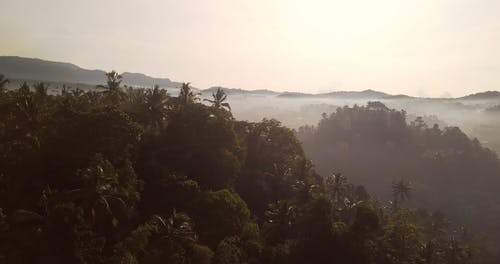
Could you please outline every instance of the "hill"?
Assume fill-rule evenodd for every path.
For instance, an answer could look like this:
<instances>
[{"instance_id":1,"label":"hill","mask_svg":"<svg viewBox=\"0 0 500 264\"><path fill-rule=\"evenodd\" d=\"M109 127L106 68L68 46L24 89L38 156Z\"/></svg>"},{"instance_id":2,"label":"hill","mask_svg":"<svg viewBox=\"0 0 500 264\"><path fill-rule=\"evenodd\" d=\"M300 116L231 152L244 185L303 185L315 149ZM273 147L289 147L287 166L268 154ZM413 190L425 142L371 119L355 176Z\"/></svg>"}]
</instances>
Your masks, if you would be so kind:
<instances>
[{"instance_id":1,"label":"hill","mask_svg":"<svg viewBox=\"0 0 500 264\"><path fill-rule=\"evenodd\" d=\"M319 95L317 96L326 97L342 98L355 99L365 99L363 98L378 99L383 98L389 96L389 94L369 89L361 91L336 91Z\"/></svg>"},{"instance_id":2,"label":"hill","mask_svg":"<svg viewBox=\"0 0 500 264\"><path fill-rule=\"evenodd\" d=\"M71 63L57 62L31 58L26 58L14 56L0 56L0 72L10 79L64 83L94 85L101 84L106 81L103 70L92 70L84 69ZM179 83L173 82L167 78L155 78L139 73L132 73L126 72L122 74L124 84L132 86L150 87L156 84L162 87L178 87Z\"/></svg>"},{"instance_id":3,"label":"hill","mask_svg":"<svg viewBox=\"0 0 500 264\"><path fill-rule=\"evenodd\" d=\"M347 177L360 180L360 175L335 173L332 169L323 178L318 174L294 132L274 120L267 119L257 122L239 121L228 111L215 105L205 105L194 98L188 86L180 96L172 97L163 89L115 89L105 93L89 91L48 94L42 84L15 90L0 90L0 239L9 243L0 243L0 263L169 263L224 264L228 263L277 264L341 263L364 264L436 263L500 263L491 258L477 232L461 228L463 220L454 225L441 213L406 207L423 192L439 185L437 202L453 197L460 210L490 226L492 238L498 229L498 198L488 196L496 191L497 181L488 180L498 171L496 160L477 143L471 142L456 129L443 131L407 129L403 113L389 110L380 103L370 103L368 108L339 108L336 115L320 121L318 132L323 154L331 151L334 164L352 156L358 169L366 168L366 183L383 181L372 176L395 169L408 177L397 161L408 158L403 165L422 160L412 155L427 138L436 144L425 145L423 160L440 166L433 175L422 162L408 168L422 178L413 185L406 181L386 182L384 191L389 197L383 201L372 195L362 186L349 181ZM414 144L409 139L413 135L424 136L433 133ZM454 188L458 182L465 182L465 189ZM371 166L369 153L376 158ZM483 210L474 210L478 202ZM382 163L387 156L391 163ZM434 202L425 207L433 209ZM486 185L492 189L477 188ZM437 184L444 180L448 185Z\"/></svg>"},{"instance_id":4,"label":"hill","mask_svg":"<svg viewBox=\"0 0 500 264\"><path fill-rule=\"evenodd\" d=\"M490 233L497 232L500 213L498 191L491 187L500 184L500 164L494 152L482 146L479 140L470 138L457 127L447 127L441 128L437 125L426 124L423 118L418 118L413 121L408 121L406 112L390 109L381 103L369 104L365 106L358 106L339 108L334 112L323 117L316 126L299 128L297 134L301 141L306 155L311 158L319 174L326 175L339 170L347 175L354 184L362 182L367 189L377 197L388 200L388 187L393 182L403 178L411 182L415 188L412 197L411 205L416 208L430 208L434 210L441 210L458 222L465 223L472 229ZM492 237L500 237L498 232Z\"/></svg>"},{"instance_id":5,"label":"hill","mask_svg":"<svg viewBox=\"0 0 500 264\"><path fill-rule=\"evenodd\" d=\"M99 84L104 84L105 80L104 70L93 70L85 69L71 63L51 61L34 58L29 58L14 56L0 56L0 74L3 74L12 81L11 85L16 86L24 81L42 81L47 83L63 84L68 84L72 85L77 84L86 88ZM280 98L323 98L357 100L400 99L421 99L418 97L411 97L403 94L397 95L393 95L382 92L369 89L361 91L336 91L318 94L295 92L278 92L265 89L253 90L246 90L238 88L229 88L221 87L229 94L233 95L237 94L246 95L265 95L276 96ZM125 85L139 87L151 87L158 84L160 87L179 88L182 83L173 81L167 78L156 78L140 73L125 72L121 74ZM500 99L500 91L487 91L456 98L450 100L477 100ZM204 94L209 95L220 86L215 86L202 90L198 89ZM425 98L436 100L445 98Z\"/></svg>"},{"instance_id":6,"label":"hill","mask_svg":"<svg viewBox=\"0 0 500 264\"><path fill-rule=\"evenodd\" d=\"M211 94L220 88L224 90L225 93L230 95L235 94L243 94L250 95L248 94L265 95L276 95L280 93L273 91L265 89L253 90L246 90L238 88L229 88L218 86L214 86L200 91L204 94Z\"/></svg>"},{"instance_id":7,"label":"hill","mask_svg":"<svg viewBox=\"0 0 500 264\"><path fill-rule=\"evenodd\" d=\"M327 93L315 94L304 93L296 92L286 92L279 94L279 97L286 98L324 98L347 99L378 99L385 98L391 95L385 93L368 89L369 90L357 91L336 91Z\"/></svg>"},{"instance_id":8,"label":"hill","mask_svg":"<svg viewBox=\"0 0 500 264\"><path fill-rule=\"evenodd\" d=\"M499 99L500 97L500 92L498 91L486 91L484 92L483 92L472 94L462 97L461 97L457 99L474 100L482 100L495 99Z\"/></svg>"}]
</instances>

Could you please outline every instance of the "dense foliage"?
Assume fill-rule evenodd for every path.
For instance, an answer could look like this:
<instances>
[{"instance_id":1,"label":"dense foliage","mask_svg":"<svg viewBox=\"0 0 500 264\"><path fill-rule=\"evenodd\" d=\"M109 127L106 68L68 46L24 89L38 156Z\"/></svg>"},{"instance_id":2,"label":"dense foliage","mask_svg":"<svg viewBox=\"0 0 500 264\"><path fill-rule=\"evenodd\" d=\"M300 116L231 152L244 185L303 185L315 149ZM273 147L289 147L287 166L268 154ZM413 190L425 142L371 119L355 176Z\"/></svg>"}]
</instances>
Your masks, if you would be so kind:
<instances>
[{"instance_id":1,"label":"dense foliage","mask_svg":"<svg viewBox=\"0 0 500 264\"><path fill-rule=\"evenodd\" d=\"M441 209L456 222L464 223L475 230L484 232L494 239L500 238L500 198L497 193L500 185L500 163L495 152L483 147L477 139L471 139L457 127L447 127L441 128L436 124L428 126L421 116L409 122L405 112L388 108L380 102L370 102L365 106L342 107L330 114L324 114L323 118L316 127L303 127L298 130L298 135L308 156L312 158L320 173L327 173L333 170L340 170L348 175L353 182L362 183L373 194L383 199L387 197L389 183L402 178L412 183L414 190L409 206Z\"/></svg>"},{"instance_id":2,"label":"dense foliage","mask_svg":"<svg viewBox=\"0 0 500 264\"><path fill-rule=\"evenodd\" d=\"M292 131L273 119L252 123L234 120L221 90L215 93L211 106L201 104L188 84L184 84L179 97L173 97L157 87L150 89L124 89L119 74L107 73L108 83L92 91L64 88L58 95L48 95L45 84L25 85L14 91L0 90L0 262L5 263L397 263L474 263L482 261L483 251L474 236L450 224L441 213L405 209L404 205L411 189L403 180L392 185L392 206L386 206L371 198L363 187L351 184L342 174L335 173L322 179L314 170L311 161L306 158L299 142Z\"/></svg>"}]
</instances>

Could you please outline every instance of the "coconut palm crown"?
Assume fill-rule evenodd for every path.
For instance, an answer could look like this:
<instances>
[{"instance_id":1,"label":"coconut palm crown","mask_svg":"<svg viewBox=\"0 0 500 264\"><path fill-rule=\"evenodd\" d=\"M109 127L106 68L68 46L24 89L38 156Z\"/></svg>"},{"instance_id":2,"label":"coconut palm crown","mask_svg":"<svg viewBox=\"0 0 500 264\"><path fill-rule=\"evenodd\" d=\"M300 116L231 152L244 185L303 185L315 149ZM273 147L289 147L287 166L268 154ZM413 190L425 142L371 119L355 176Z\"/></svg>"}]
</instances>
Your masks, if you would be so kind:
<instances>
[{"instance_id":1,"label":"coconut palm crown","mask_svg":"<svg viewBox=\"0 0 500 264\"><path fill-rule=\"evenodd\" d=\"M207 101L211 103L213 107L218 108L226 108L230 111L231 111L231 107L230 107L229 103L225 102L227 98L227 96L223 89L219 87L216 91L212 94L213 100L208 99L204 99L204 101Z\"/></svg>"}]
</instances>

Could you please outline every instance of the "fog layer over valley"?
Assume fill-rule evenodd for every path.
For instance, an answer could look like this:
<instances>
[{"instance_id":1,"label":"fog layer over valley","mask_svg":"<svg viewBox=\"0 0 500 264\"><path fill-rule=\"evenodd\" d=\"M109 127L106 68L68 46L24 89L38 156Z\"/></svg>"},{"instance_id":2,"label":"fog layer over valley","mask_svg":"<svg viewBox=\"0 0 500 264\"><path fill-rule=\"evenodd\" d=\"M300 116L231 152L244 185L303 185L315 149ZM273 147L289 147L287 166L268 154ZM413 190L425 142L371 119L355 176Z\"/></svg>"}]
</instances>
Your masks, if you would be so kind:
<instances>
[{"instance_id":1,"label":"fog layer over valley","mask_svg":"<svg viewBox=\"0 0 500 264\"><path fill-rule=\"evenodd\" d=\"M470 97L454 98L421 98L402 96L393 96L389 95L373 97L365 96L363 90L348 97L344 95L328 95L288 96L280 93L238 92L233 93L229 92L234 116L239 119L254 121L258 121L264 118L273 118L277 119L287 126L295 129L305 125L316 125L321 118L323 113L329 114L333 112L339 107L359 105L364 105L370 101L380 101L390 108L405 111L408 117L406 121L410 122L418 117L422 117L430 127L437 123L441 128L448 126L458 126L471 138L477 137L482 144L496 151L500 151L500 100L500 92L494 92L479 94ZM209 97L211 92L202 92L203 96Z\"/></svg>"},{"instance_id":2,"label":"fog layer over valley","mask_svg":"<svg viewBox=\"0 0 500 264\"><path fill-rule=\"evenodd\" d=\"M359 98L338 98L321 95L305 95L289 97L281 95L234 95L230 97L234 116L240 119L256 121L266 118L276 118L284 124L297 130L307 156L312 159L319 173L324 176L334 172L343 172L353 183L362 184L382 201L389 200L391 182L401 178L411 181L415 189L410 206L444 211L454 219L486 233L494 233L494 237L500 236L500 198L497 193L497 188L500 184L500 168L496 154L500 152L500 112L497 107L500 103L500 93L492 92L454 99L424 98L413 98L402 96L365 97L362 92L358 92ZM382 102L380 107L364 107L371 102Z\"/></svg>"},{"instance_id":3,"label":"fog layer over valley","mask_svg":"<svg viewBox=\"0 0 500 264\"><path fill-rule=\"evenodd\" d=\"M500 13L500 0L442 0L438 1L364 0L251 0L150 0L140 1L78 0L72 1L2 0L0 20L0 251L0 264L429 264L500 264Z\"/></svg>"}]
</instances>

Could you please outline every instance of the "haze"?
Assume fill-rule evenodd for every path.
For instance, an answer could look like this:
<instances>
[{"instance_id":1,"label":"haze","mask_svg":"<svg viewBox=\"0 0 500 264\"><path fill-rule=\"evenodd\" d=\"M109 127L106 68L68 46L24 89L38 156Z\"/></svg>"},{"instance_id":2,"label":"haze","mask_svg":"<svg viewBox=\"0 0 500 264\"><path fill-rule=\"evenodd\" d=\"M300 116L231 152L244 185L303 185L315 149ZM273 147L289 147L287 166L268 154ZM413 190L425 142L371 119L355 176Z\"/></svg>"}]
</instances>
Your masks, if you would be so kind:
<instances>
[{"instance_id":1,"label":"haze","mask_svg":"<svg viewBox=\"0 0 500 264\"><path fill-rule=\"evenodd\" d=\"M499 86L500 52L497 46L500 41L500 2L492 0L473 1L467 0L399 1L395 0L365 1L329 1L325 0L305 1L264 0L244 1L227 0L213 1L190 0L180 1L120 1L2 0L2 14L0 18L0 32L2 39L0 55L14 55L72 62L83 67L138 72L181 81L191 81L197 88L217 85L247 89L270 89L280 91L320 92L338 90L354 90L373 89L395 94L401 93L422 96L457 96L487 90L497 90Z\"/></svg>"}]
</instances>

